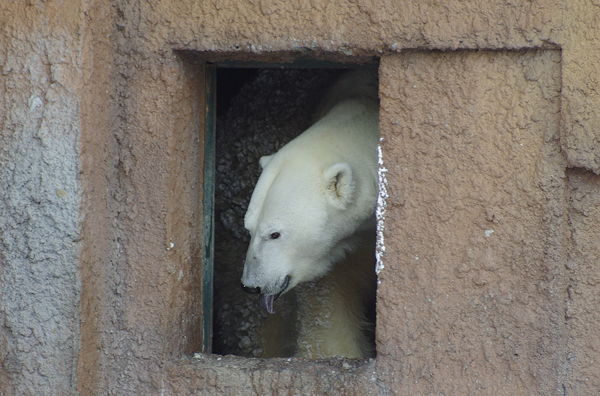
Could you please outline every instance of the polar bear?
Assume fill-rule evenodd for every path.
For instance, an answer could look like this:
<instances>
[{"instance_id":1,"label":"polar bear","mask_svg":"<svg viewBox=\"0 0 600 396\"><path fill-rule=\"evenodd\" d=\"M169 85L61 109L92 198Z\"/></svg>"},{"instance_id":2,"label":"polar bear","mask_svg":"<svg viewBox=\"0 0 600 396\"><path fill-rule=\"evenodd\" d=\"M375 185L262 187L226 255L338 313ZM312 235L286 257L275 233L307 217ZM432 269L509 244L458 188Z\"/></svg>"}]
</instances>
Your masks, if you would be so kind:
<instances>
[{"instance_id":1,"label":"polar bear","mask_svg":"<svg viewBox=\"0 0 600 396\"><path fill-rule=\"evenodd\" d=\"M244 223L251 236L241 279L243 291L260 295L260 304L271 314L275 312L275 300L297 286L298 320L299 324L295 355L306 357L342 356L351 358L374 356L374 347L367 328L367 306L374 301L375 287L374 258L375 234L375 210L378 191L377 159L378 125L377 76L374 72L360 71L346 74L329 92L313 125L274 154L260 158L262 172L251 197Z\"/></svg>"}]
</instances>

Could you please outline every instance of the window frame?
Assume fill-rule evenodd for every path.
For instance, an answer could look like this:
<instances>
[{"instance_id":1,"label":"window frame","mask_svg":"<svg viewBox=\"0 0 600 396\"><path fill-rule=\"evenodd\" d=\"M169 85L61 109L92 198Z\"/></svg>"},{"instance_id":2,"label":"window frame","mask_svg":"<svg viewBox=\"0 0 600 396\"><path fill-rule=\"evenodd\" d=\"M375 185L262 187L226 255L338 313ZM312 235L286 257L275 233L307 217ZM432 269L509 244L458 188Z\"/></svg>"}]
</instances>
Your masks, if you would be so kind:
<instances>
[{"instance_id":1,"label":"window frame","mask_svg":"<svg viewBox=\"0 0 600 396\"><path fill-rule=\"evenodd\" d=\"M321 60L309 58L303 58L287 62L268 62L253 60L247 61L233 60L209 61L204 63L205 77L205 103L204 162L203 203L203 222L202 284L202 353L212 354L213 334L213 307L214 285L214 220L216 145L217 99L217 68L239 68L256 69L279 68L326 69L338 69L379 68L380 62L375 58L358 63L354 60L349 62L338 62Z\"/></svg>"}]
</instances>

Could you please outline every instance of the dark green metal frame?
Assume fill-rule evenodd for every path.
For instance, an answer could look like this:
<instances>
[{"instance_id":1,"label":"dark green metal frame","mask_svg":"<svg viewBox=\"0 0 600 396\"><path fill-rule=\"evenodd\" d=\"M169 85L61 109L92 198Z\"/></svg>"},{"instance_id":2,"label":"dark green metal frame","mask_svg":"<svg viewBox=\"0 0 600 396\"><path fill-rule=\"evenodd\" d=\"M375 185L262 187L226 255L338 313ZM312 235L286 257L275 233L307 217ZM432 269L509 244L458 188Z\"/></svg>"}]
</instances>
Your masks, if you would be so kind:
<instances>
[{"instance_id":1,"label":"dark green metal frame","mask_svg":"<svg viewBox=\"0 0 600 396\"><path fill-rule=\"evenodd\" d=\"M206 103L204 146L204 168L203 219L203 271L202 275L203 333L202 353L212 353L213 291L214 244L214 203L215 183L216 107L216 68L214 64L206 64L205 69L205 105Z\"/></svg>"},{"instance_id":2,"label":"dark green metal frame","mask_svg":"<svg viewBox=\"0 0 600 396\"><path fill-rule=\"evenodd\" d=\"M376 68L380 65L378 61L371 61L363 63L348 63L323 61L312 59L297 59L291 62L279 63L274 63L255 61L223 61L215 62L214 65L219 68L281 68L302 68L309 69L313 68L328 69L340 69L363 68Z\"/></svg>"},{"instance_id":3,"label":"dark green metal frame","mask_svg":"<svg viewBox=\"0 0 600 396\"><path fill-rule=\"evenodd\" d=\"M202 276L203 306L203 338L202 353L212 353L213 301L214 235L214 215L216 128L216 68L335 68L339 69L362 68L376 68L380 65L377 61L360 64L322 61L311 59L297 59L292 62L284 63L268 63L256 61L223 61L205 64L205 96L206 104L204 146L204 186L203 209L203 272Z\"/></svg>"}]
</instances>

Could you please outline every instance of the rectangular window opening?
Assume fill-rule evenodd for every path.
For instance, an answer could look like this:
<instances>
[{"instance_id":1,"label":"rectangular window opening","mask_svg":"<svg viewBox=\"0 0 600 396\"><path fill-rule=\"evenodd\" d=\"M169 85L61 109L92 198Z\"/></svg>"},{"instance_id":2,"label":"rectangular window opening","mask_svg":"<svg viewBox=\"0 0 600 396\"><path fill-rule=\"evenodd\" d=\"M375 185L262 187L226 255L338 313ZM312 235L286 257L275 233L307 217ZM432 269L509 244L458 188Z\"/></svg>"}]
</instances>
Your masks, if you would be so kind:
<instances>
[{"instance_id":1,"label":"rectangular window opening","mask_svg":"<svg viewBox=\"0 0 600 396\"><path fill-rule=\"evenodd\" d=\"M252 193L261 173L260 158L276 152L311 126L328 89L345 74L361 68L376 76L378 64L355 65L303 60L287 64L248 62L219 62L206 65L206 100L207 106L205 147L203 293L203 352L216 354L266 358L296 356L300 350L303 356L317 347L310 343L319 343L306 335L306 328L335 319L337 324L347 319L336 314L339 309L321 310L316 316L309 311L306 301L329 301L325 291L339 283L334 280L309 282L318 288L313 296L308 284L299 285L280 296L275 302L246 291L258 291L250 286L242 291L241 278L251 234L244 227L244 219ZM361 347L359 357L374 357L375 303L376 278L375 273L375 228L360 236L370 248L358 248L352 257L353 262L369 262L370 272L359 276L343 287L351 288L354 295L361 294L364 319L368 324L346 336ZM279 238L279 231L274 229L269 235L274 239ZM337 336L344 337L348 329L339 329ZM314 323L301 323L306 317L312 317ZM274 314L267 313L265 305L275 310ZM363 280L368 278L370 288L366 289ZM343 180L342 172L336 174L336 180ZM365 340L370 344L364 347Z\"/></svg>"}]
</instances>

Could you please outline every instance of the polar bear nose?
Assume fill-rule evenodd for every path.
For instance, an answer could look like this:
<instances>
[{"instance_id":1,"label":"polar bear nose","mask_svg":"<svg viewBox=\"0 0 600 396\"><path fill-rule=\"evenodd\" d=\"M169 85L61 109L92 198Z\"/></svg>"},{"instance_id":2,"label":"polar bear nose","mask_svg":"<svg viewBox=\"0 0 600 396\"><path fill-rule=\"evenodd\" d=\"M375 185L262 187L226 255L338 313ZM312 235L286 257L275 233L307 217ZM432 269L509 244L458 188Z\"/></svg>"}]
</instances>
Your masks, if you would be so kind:
<instances>
[{"instance_id":1,"label":"polar bear nose","mask_svg":"<svg viewBox=\"0 0 600 396\"><path fill-rule=\"evenodd\" d=\"M260 287L248 287L243 284L241 284L242 290L250 294L260 294L261 292L261 291Z\"/></svg>"}]
</instances>

